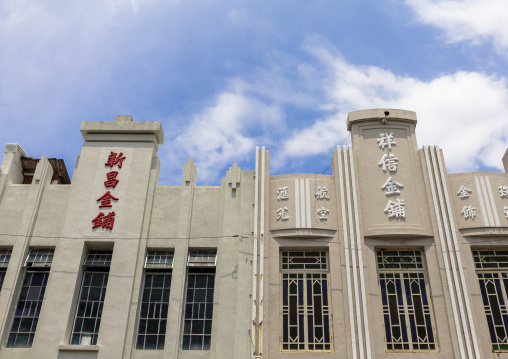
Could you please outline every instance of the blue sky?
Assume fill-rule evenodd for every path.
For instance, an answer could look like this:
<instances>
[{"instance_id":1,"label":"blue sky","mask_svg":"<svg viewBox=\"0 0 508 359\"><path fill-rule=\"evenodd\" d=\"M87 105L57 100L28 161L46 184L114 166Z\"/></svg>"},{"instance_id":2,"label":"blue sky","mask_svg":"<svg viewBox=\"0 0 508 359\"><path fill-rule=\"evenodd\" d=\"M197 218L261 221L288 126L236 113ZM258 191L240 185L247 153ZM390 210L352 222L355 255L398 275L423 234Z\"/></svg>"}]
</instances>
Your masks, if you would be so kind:
<instances>
[{"instance_id":1,"label":"blue sky","mask_svg":"<svg viewBox=\"0 0 508 359\"><path fill-rule=\"evenodd\" d=\"M271 152L271 174L300 172L321 173L328 168L332 150L347 139L346 120L348 112L371 108L399 108L416 111L418 117L417 134L419 146L437 143L444 151L449 172L502 171L501 159L508 145L508 2L504 0L472 0L454 1L432 0L381 1L359 0L282 0L278 1L250 0L99 0L76 1L44 0L1 0L0 5L0 144L19 142L29 156L63 158L71 174L82 145L80 121L111 121L116 114L132 114L137 121L162 121L166 143L158 149L161 162L160 185L180 185L183 166L188 157L192 157L198 166L198 184L217 185L234 161L244 169L254 169L255 146L265 146Z\"/></svg>"}]
</instances>

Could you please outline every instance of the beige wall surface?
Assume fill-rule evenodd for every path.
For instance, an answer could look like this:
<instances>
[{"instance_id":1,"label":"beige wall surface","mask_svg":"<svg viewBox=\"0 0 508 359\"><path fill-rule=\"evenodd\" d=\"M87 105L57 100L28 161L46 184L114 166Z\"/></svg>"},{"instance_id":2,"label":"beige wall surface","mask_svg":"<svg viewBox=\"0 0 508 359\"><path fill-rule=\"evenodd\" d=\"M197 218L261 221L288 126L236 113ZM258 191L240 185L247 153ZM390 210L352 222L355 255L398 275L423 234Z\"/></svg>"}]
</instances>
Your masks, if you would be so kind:
<instances>
[{"instance_id":1,"label":"beige wall surface","mask_svg":"<svg viewBox=\"0 0 508 359\"><path fill-rule=\"evenodd\" d=\"M269 190L269 201L270 205L269 210L270 229L274 234L285 235L294 235L298 233L304 235L306 229L326 230L327 234L337 231L336 194L332 176L325 175L301 174L293 174L291 175L280 175L270 177ZM317 233L320 231L309 231L309 233ZM285 190L287 187L287 196Z\"/></svg>"},{"instance_id":2,"label":"beige wall surface","mask_svg":"<svg viewBox=\"0 0 508 359\"><path fill-rule=\"evenodd\" d=\"M353 147L355 156L362 213L365 235L372 236L400 235L405 236L427 236L431 233L428 219L429 217L424 188L413 123L391 120L386 124L381 124L377 121L367 121L352 125ZM390 217L386 210L391 202L396 202L403 201L405 209L405 218ZM383 162L393 159L396 166L393 171L388 167L383 170ZM390 142L396 142L387 146L382 140L386 135L391 136ZM393 190L389 186L392 179L395 183Z\"/></svg>"},{"instance_id":3,"label":"beige wall surface","mask_svg":"<svg viewBox=\"0 0 508 359\"><path fill-rule=\"evenodd\" d=\"M164 139L161 124L154 122L135 122L127 115L108 122L85 122L81 128L85 142L70 185L50 185L52 168L44 157L39 161L32 185L21 185L23 177L20 159L26 155L18 144L7 144L0 174L0 249L13 249L0 294L0 358L108 358L253 359L257 355L265 359L286 358L462 358L467 359L508 358L508 352L492 353L484 307L471 250L508 248L508 219L504 211L508 199L498 187L508 186L508 175L499 173L446 174L442 151L432 145L419 150L416 141L416 115L411 111L378 109L352 112L347 120L354 147L333 150L333 175L309 174L270 175L270 153L263 148L256 150L256 168L251 172L232 164L219 186L196 186L197 170L192 158L185 162L181 186L158 186L160 164L157 152ZM433 326L437 336L437 349L430 352L409 353L386 351L384 320L376 252L381 249L410 249L423 251ZM332 349L327 353L288 353L281 350L282 321L281 250L318 250L327 252L332 341ZM211 350L181 350L184 311L187 293L188 251L199 249L217 250ZM141 299L146 271L144 265L146 252L151 249L170 250L174 255L164 350L139 350L135 348ZM25 349L5 347L25 271L23 266L29 249L54 247L55 253L33 346ZM89 249L111 249L113 254L97 346L69 345L84 267L83 261ZM101 212L115 211L114 229L92 228L92 220ZM404 216L389 218L387 203L404 200ZM112 150L126 157L121 168L104 166ZM100 208L97 199L108 190L117 198L110 208ZM397 158L397 169L382 171L381 159L392 154ZM399 184L398 193L388 195L382 187L390 176ZM393 134L392 150L379 147L380 134ZM116 188L105 188L106 173L118 170ZM466 219L462 212L465 205L473 207L476 215ZM457 193L463 184L469 191L463 198Z\"/></svg>"},{"instance_id":4,"label":"beige wall surface","mask_svg":"<svg viewBox=\"0 0 508 359\"><path fill-rule=\"evenodd\" d=\"M240 168L236 167L234 192L225 181L221 187L195 187L196 171L192 163L186 165L182 187L157 187L159 166L156 149L163 136L150 134L159 131L158 126L132 122L126 123L122 120L112 124L88 123L82 128L85 141L71 185L49 185L52 172L47 162L42 159L35 173L40 182L29 185L12 184L12 179L20 180L19 152L17 159L11 151L6 157L2 171L0 206L2 230L16 235L0 237L1 245L12 250L10 263L0 296L0 311L2 316L0 358L146 358L150 357L181 358L207 358L248 357L251 351L250 318L239 313L251 313L252 236L253 173L247 171L242 177ZM185 301L188 250L201 249L216 249L218 253L215 284L212 348L207 351L180 351L182 313ZM174 250L174 264L165 350L147 351L134 349L140 298L144 275L143 267L146 250L151 248ZM9 331L24 272L22 265L30 248L49 247L56 249L34 343L31 349L5 348L5 341ZM69 345L86 253L91 249L113 249L113 254L97 346ZM114 229L92 228L92 221L100 211L107 213L115 211ZM112 151L126 156L121 168L104 166ZM108 190L119 200L112 200L112 208L99 208L101 202L97 200ZM106 174L113 170L118 171L116 188L105 187Z\"/></svg>"},{"instance_id":5,"label":"beige wall surface","mask_svg":"<svg viewBox=\"0 0 508 359\"><path fill-rule=\"evenodd\" d=\"M29 185L12 185L6 187L4 194L0 203L0 215L2 220L1 231L2 234L16 234L24 211L24 206L29 190Z\"/></svg>"}]
</instances>

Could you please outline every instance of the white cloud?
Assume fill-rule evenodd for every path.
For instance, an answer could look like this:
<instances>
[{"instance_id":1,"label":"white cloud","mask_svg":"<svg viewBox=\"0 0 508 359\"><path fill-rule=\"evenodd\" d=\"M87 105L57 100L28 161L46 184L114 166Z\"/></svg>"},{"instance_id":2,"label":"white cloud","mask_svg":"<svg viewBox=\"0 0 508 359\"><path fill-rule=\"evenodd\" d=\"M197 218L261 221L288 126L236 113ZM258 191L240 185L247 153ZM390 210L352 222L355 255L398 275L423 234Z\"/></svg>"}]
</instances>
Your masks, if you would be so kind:
<instances>
[{"instance_id":1,"label":"white cloud","mask_svg":"<svg viewBox=\"0 0 508 359\"><path fill-rule=\"evenodd\" d=\"M444 31L447 41L454 42L469 41L474 44L482 43L490 40L498 50L507 53L508 47L508 26L506 26L506 20L508 17L508 2L504 0L464 0L460 1L454 0L406 0L406 3L413 9L417 16L418 20L425 24L434 26Z\"/></svg>"},{"instance_id":2,"label":"white cloud","mask_svg":"<svg viewBox=\"0 0 508 359\"><path fill-rule=\"evenodd\" d=\"M296 132L284 143L283 150L279 155L285 158L298 157L328 153L337 145L345 132L347 112L355 110L374 108L397 108L415 111L418 117L417 136L419 144L437 144L444 149L448 170L457 172L477 170L481 165L503 170L501 159L508 144L508 82L506 78L474 72L457 72L453 74L441 76L430 81L423 81L407 76L398 76L387 70L372 66L358 66L347 63L335 50L319 46L307 48L309 52L314 55L321 65L320 70L328 79L326 88L328 108L334 108L324 119L316 121L306 128Z\"/></svg>"},{"instance_id":3,"label":"white cloud","mask_svg":"<svg viewBox=\"0 0 508 359\"><path fill-rule=\"evenodd\" d=\"M181 133L171 140L172 146L172 151L169 155L170 161L176 165L181 166L185 161L186 156L193 157L198 173L198 181L208 183L224 174L223 169L235 162L244 160L255 153L255 147L261 139L251 136L252 132L260 130L265 133L269 132L272 125L276 127L283 118L283 114L279 107L267 105L255 99L240 93L224 92L217 97L213 104L206 107L194 117Z\"/></svg>"},{"instance_id":4,"label":"white cloud","mask_svg":"<svg viewBox=\"0 0 508 359\"><path fill-rule=\"evenodd\" d=\"M265 145L271 152L271 167L275 173L293 168L310 166L317 156L329 155L334 148L347 138L346 121L348 112L372 108L397 108L415 111L418 117L417 138L420 145L437 144L444 150L448 170L452 172L475 171L482 167L503 168L501 159L508 144L508 82L506 78L475 72L461 71L426 81L408 76L399 76L388 70L373 66L359 66L348 63L335 48L317 41L310 41L304 50L312 57L306 61L295 61L285 72L276 67L261 70L249 77L234 79L227 90L219 94L213 104L207 106L194 116L188 127L172 142L179 151L173 155L173 163L183 163L186 155L193 156L198 167L198 177L209 183L209 179L224 175L224 168L238 161L253 159L254 147ZM285 118L295 109L312 110L304 119Z\"/></svg>"},{"instance_id":5,"label":"white cloud","mask_svg":"<svg viewBox=\"0 0 508 359\"><path fill-rule=\"evenodd\" d=\"M28 142L47 142L44 133L63 138L51 144L63 144L64 148L81 141L59 133L74 131L80 120L111 119L115 110L134 114L137 120L150 119L152 107L157 117L174 116L170 126L164 122L168 144L160 151L171 151L170 162L180 169L188 156L195 157L200 181L213 184L233 162L247 161L252 166L255 145L268 146L273 171L298 171L311 165L316 156L326 155L347 136L346 125L347 112L361 109L393 107L416 111L419 119L417 133L420 144L439 144L444 150L451 171L470 171L482 166L501 168L501 157L507 145L508 99L506 78L475 72L456 72L425 81L375 66L361 66L347 62L338 50L324 41L312 38L304 44L303 52L291 56L289 46L273 46L273 39L284 34L280 23L268 17L265 24L259 28L255 10L226 3L218 6L209 1L195 7L196 2L123 0L91 1L86 3L16 0L0 0L0 116L1 136L10 135L3 143L19 139L19 133L32 133ZM501 50L508 47L508 27L503 25L508 11L504 1L408 1L423 22L443 29L449 41L494 42ZM160 103L178 91L187 95L182 106L172 103L160 111ZM201 92L188 90L210 73L218 79ZM249 62L241 57L247 40L262 60ZM216 89L224 83L223 76L235 76L224 89ZM213 101L196 109L195 103L205 97ZM195 63L208 64L198 73L194 73ZM237 44L227 56L222 52L230 44ZM182 112L191 112L188 123L182 120ZM230 70L221 71L224 60ZM210 48L200 53L198 48ZM189 60L193 65L184 67Z\"/></svg>"}]
</instances>

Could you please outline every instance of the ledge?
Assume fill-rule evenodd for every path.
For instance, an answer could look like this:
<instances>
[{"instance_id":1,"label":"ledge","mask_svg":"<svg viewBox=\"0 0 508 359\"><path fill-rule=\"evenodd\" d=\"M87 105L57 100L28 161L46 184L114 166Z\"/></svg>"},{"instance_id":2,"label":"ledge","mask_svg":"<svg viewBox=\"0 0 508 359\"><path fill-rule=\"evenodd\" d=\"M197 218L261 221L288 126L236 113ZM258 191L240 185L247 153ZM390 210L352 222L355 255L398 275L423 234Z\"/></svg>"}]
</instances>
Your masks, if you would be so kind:
<instances>
[{"instance_id":1,"label":"ledge","mask_svg":"<svg viewBox=\"0 0 508 359\"><path fill-rule=\"evenodd\" d=\"M368 110L364 110L349 112L347 120L347 130L351 131L353 123L355 123L374 120L378 121L386 118L388 122L396 120L397 121L402 121L412 123L415 127L417 122L416 116L416 112L398 109L370 109ZM389 113L385 117L385 111Z\"/></svg>"},{"instance_id":2,"label":"ledge","mask_svg":"<svg viewBox=\"0 0 508 359\"><path fill-rule=\"evenodd\" d=\"M123 121L83 121L80 130L85 141L132 141L140 135L153 135L140 140L139 138L137 141L154 141L156 145L163 144L164 140L164 135L161 123L153 121L131 121L127 122Z\"/></svg>"},{"instance_id":3,"label":"ledge","mask_svg":"<svg viewBox=\"0 0 508 359\"><path fill-rule=\"evenodd\" d=\"M428 228L420 225L404 225L401 223L396 223L392 224L378 225L368 227L363 230L364 237L378 238L409 239L413 238L414 239L428 237L433 235L432 231Z\"/></svg>"},{"instance_id":4,"label":"ledge","mask_svg":"<svg viewBox=\"0 0 508 359\"><path fill-rule=\"evenodd\" d=\"M459 228L460 233L465 237L484 237L487 242L489 237L504 237L508 236L508 227L479 227L477 228Z\"/></svg>"},{"instance_id":5,"label":"ledge","mask_svg":"<svg viewBox=\"0 0 508 359\"><path fill-rule=\"evenodd\" d=\"M337 231L336 230L322 229L302 228L300 229L290 229L270 230L271 233L274 238L281 237L288 238L300 238L304 239L309 238L315 238L334 237Z\"/></svg>"},{"instance_id":6,"label":"ledge","mask_svg":"<svg viewBox=\"0 0 508 359\"><path fill-rule=\"evenodd\" d=\"M59 345L59 350L62 351L67 351L86 352L95 352L99 351L99 346L97 345Z\"/></svg>"}]
</instances>

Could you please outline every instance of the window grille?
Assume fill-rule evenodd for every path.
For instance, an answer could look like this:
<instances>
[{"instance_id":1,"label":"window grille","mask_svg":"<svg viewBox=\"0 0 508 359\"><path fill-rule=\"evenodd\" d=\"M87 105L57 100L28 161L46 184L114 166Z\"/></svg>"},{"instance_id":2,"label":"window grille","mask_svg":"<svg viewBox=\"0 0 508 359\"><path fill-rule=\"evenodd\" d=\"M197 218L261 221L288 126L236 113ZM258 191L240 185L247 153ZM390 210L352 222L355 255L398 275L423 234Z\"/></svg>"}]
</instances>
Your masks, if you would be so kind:
<instances>
[{"instance_id":1,"label":"window grille","mask_svg":"<svg viewBox=\"0 0 508 359\"><path fill-rule=\"evenodd\" d=\"M291 269L316 269L327 270L328 266L326 256L326 252L322 251L323 252L282 252L282 270Z\"/></svg>"},{"instance_id":2,"label":"window grille","mask_svg":"<svg viewBox=\"0 0 508 359\"><path fill-rule=\"evenodd\" d=\"M385 329L386 351L404 351L408 352L423 351L432 351L437 349L437 339L425 270L424 269L422 253L420 250L377 250L377 256L378 270Z\"/></svg>"},{"instance_id":3,"label":"window grille","mask_svg":"<svg viewBox=\"0 0 508 359\"><path fill-rule=\"evenodd\" d=\"M110 267L112 255L112 251L96 250L90 250L84 262L84 266L97 267Z\"/></svg>"},{"instance_id":4,"label":"window grille","mask_svg":"<svg viewBox=\"0 0 508 359\"><path fill-rule=\"evenodd\" d=\"M96 345L99 330L109 274L109 266L111 262L112 251L102 251L90 250L84 263L85 265L81 287L79 295L70 343L73 345Z\"/></svg>"},{"instance_id":5,"label":"window grille","mask_svg":"<svg viewBox=\"0 0 508 359\"><path fill-rule=\"evenodd\" d=\"M296 251L294 252L281 252L282 286L282 324L281 347L282 351L315 351L328 352L332 351L332 341L331 310L328 278L327 251Z\"/></svg>"},{"instance_id":6,"label":"window grille","mask_svg":"<svg viewBox=\"0 0 508 359\"><path fill-rule=\"evenodd\" d=\"M206 251L202 250L204 251L191 251L189 252L188 261L188 266L194 266L201 267L208 266L215 267L216 263L216 251Z\"/></svg>"},{"instance_id":7,"label":"window grille","mask_svg":"<svg viewBox=\"0 0 508 359\"><path fill-rule=\"evenodd\" d=\"M209 350L211 345L212 322L215 274L216 251L190 251L188 259L187 289L184 316L184 324L182 342L182 350Z\"/></svg>"},{"instance_id":8,"label":"window grille","mask_svg":"<svg viewBox=\"0 0 508 359\"><path fill-rule=\"evenodd\" d=\"M4 250L0 250L0 268L7 268L8 264L10 260L11 254L11 250L9 249L2 249Z\"/></svg>"},{"instance_id":9,"label":"window grille","mask_svg":"<svg viewBox=\"0 0 508 359\"><path fill-rule=\"evenodd\" d=\"M169 269L173 268L173 257L174 253L171 251L148 251L146 256L145 265L146 269L152 268L157 269Z\"/></svg>"},{"instance_id":10,"label":"window grille","mask_svg":"<svg viewBox=\"0 0 508 359\"><path fill-rule=\"evenodd\" d=\"M6 272L6 269L8 265L8 263L10 259L11 254L11 250L9 249L3 249L5 250L0 250L0 290L2 288Z\"/></svg>"},{"instance_id":11,"label":"window grille","mask_svg":"<svg viewBox=\"0 0 508 359\"><path fill-rule=\"evenodd\" d=\"M189 268L184 318L184 327L182 345L182 350L209 350L211 342L213 307L215 270L204 268L201 272L196 268Z\"/></svg>"},{"instance_id":12,"label":"window grille","mask_svg":"<svg viewBox=\"0 0 508 359\"><path fill-rule=\"evenodd\" d=\"M136 348L147 350L160 350L164 349L171 281L171 271L173 259L173 252L163 251L148 251L146 256L145 265L146 271L140 310Z\"/></svg>"},{"instance_id":13,"label":"window grille","mask_svg":"<svg viewBox=\"0 0 508 359\"><path fill-rule=\"evenodd\" d=\"M1 289L2 288L5 277L6 272L5 268L0 268L0 291Z\"/></svg>"},{"instance_id":14,"label":"window grille","mask_svg":"<svg viewBox=\"0 0 508 359\"><path fill-rule=\"evenodd\" d=\"M53 250L46 249L44 250L31 250L27 258L25 265L27 267L20 292L19 299L15 309L13 320L7 342L6 346L13 348L27 348L32 346L48 280L53 253Z\"/></svg>"},{"instance_id":15,"label":"window grille","mask_svg":"<svg viewBox=\"0 0 508 359\"><path fill-rule=\"evenodd\" d=\"M508 311L506 305L508 301L508 249L480 249L472 251L484 306L485 313L492 345L492 350L495 352L508 351L508 338L507 334L508 322Z\"/></svg>"},{"instance_id":16,"label":"window grille","mask_svg":"<svg viewBox=\"0 0 508 359\"><path fill-rule=\"evenodd\" d=\"M50 267L52 263L54 253L54 249L32 249L29 253L25 262L24 267Z\"/></svg>"}]
</instances>

